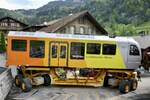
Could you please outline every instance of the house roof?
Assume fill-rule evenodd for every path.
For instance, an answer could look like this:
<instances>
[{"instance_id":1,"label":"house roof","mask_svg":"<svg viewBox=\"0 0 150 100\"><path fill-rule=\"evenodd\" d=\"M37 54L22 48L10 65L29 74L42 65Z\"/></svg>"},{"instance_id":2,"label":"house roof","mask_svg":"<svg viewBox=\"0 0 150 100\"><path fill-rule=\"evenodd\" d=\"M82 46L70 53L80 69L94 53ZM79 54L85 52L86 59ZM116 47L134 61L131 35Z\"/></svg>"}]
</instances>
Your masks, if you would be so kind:
<instances>
[{"instance_id":1,"label":"house roof","mask_svg":"<svg viewBox=\"0 0 150 100\"><path fill-rule=\"evenodd\" d=\"M10 19L22 24L25 26L29 26L28 25L18 20L11 17L7 17L9 16L0 18L0 22L1 21L5 19Z\"/></svg>"},{"instance_id":2,"label":"house roof","mask_svg":"<svg viewBox=\"0 0 150 100\"><path fill-rule=\"evenodd\" d=\"M134 36L133 38L138 42L142 49L143 48L144 49L150 47L150 35L145 35L147 36Z\"/></svg>"},{"instance_id":3,"label":"house roof","mask_svg":"<svg viewBox=\"0 0 150 100\"><path fill-rule=\"evenodd\" d=\"M33 29L37 29L35 31L47 26L48 25L31 25L33 26L24 27L26 28L22 29L22 31L29 31L31 29L32 30Z\"/></svg>"},{"instance_id":4,"label":"house roof","mask_svg":"<svg viewBox=\"0 0 150 100\"><path fill-rule=\"evenodd\" d=\"M41 29L38 31L51 32L55 32L63 27L68 24L72 22L78 18L81 17L86 16L95 26L95 28L96 26L98 30L99 29L102 33L106 35L107 34L108 34L106 30L102 27L101 26L95 19L88 11L84 11L71 15L61 18L51 21L47 23L48 26Z\"/></svg>"}]
</instances>

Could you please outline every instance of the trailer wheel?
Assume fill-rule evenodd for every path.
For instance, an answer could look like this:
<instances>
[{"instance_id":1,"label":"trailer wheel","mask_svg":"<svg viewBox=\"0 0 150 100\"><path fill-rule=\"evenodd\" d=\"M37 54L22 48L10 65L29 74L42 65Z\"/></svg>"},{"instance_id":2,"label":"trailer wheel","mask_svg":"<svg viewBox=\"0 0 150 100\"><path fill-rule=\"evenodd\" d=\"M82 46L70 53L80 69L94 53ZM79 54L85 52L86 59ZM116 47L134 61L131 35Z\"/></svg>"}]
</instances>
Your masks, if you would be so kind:
<instances>
[{"instance_id":1,"label":"trailer wheel","mask_svg":"<svg viewBox=\"0 0 150 100\"><path fill-rule=\"evenodd\" d=\"M51 83L51 78L48 74L45 74L41 76L44 78L44 84L42 85L46 86L49 86Z\"/></svg>"},{"instance_id":2,"label":"trailer wheel","mask_svg":"<svg viewBox=\"0 0 150 100\"><path fill-rule=\"evenodd\" d=\"M137 79L131 79L129 80L130 84L130 90L133 91L137 89L138 83Z\"/></svg>"},{"instance_id":3,"label":"trailer wheel","mask_svg":"<svg viewBox=\"0 0 150 100\"><path fill-rule=\"evenodd\" d=\"M121 80L121 81L119 85L119 91L122 93L128 93L130 90L130 85L128 80Z\"/></svg>"},{"instance_id":4,"label":"trailer wheel","mask_svg":"<svg viewBox=\"0 0 150 100\"><path fill-rule=\"evenodd\" d=\"M15 76L15 84L18 88L20 86L23 79L23 76L20 74L19 74Z\"/></svg>"},{"instance_id":5,"label":"trailer wheel","mask_svg":"<svg viewBox=\"0 0 150 100\"><path fill-rule=\"evenodd\" d=\"M32 84L30 78L25 78L22 80L21 87L21 88L23 92L27 92L31 91L32 87Z\"/></svg>"}]
</instances>

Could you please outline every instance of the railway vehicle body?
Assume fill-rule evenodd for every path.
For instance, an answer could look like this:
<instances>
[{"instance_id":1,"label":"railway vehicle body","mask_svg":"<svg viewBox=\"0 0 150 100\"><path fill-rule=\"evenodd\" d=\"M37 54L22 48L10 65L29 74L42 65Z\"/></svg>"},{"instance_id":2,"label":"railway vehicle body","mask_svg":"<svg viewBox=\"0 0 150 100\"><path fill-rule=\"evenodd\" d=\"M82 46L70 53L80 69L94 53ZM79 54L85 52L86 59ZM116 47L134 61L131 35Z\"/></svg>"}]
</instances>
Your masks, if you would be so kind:
<instances>
[{"instance_id":1,"label":"railway vehicle body","mask_svg":"<svg viewBox=\"0 0 150 100\"><path fill-rule=\"evenodd\" d=\"M27 91L28 86L26 86L26 83L30 83L33 85L38 85L43 84L48 85L52 84L69 85L82 85L93 86L112 85L119 85L121 92L127 92L131 89L137 87L137 82L136 78L135 69L140 65L141 61L141 54L140 47L136 41L131 38L123 37L119 37L111 38L108 36L83 35L64 34L60 34L39 32L20 32L12 31L8 33L7 60L7 65L10 67L14 65L17 66L18 74L15 79L16 79L16 84L22 83L22 89ZM24 82L21 82L20 78L24 78ZM130 85L132 82L133 86Z\"/></svg>"}]
</instances>

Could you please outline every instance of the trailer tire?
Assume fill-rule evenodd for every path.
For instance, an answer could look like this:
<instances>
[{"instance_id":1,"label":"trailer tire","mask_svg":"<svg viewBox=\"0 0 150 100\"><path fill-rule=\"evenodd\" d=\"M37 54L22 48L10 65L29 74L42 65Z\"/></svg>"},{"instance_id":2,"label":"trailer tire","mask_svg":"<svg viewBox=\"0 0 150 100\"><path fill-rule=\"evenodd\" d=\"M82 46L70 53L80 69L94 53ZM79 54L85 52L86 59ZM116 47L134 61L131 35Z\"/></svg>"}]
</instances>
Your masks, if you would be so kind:
<instances>
[{"instance_id":1,"label":"trailer tire","mask_svg":"<svg viewBox=\"0 0 150 100\"><path fill-rule=\"evenodd\" d=\"M23 76L20 74L19 74L15 76L15 85L18 87L20 87L21 83L23 79Z\"/></svg>"},{"instance_id":2,"label":"trailer tire","mask_svg":"<svg viewBox=\"0 0 150 100\"><path fill-rule=\"evenodd\" d=\"M31 91L32 87L31 79L29 78L25 78L22 80L21 87L21 88L23 92L27 92Z\"/></svg>"},{"instance_id":3,"label":"trailer tire","mask_svg":"<svg viewBox=\"0 0 150 100\"><path fill-rule=\"evenodd\" d=\"M129 80L130 84L130 90L133 91L137 89L138 83L137 79L131 79Z\"/></svg>"},{"instance_id":4,"label":"trailer tire","mask_svg":"<svg viewBox=\"0 0 150 100\"><path fill-rule=\"evenodd\" d=\"M44 78L44 84L42 85L47 86L51 85L51 78L48 74L45 74L41 76Z\"/></svg>"},{"instance_id":5,"label":"trailer tire","mask_svg":"<svg viewBox=\"0 0 150 100\"><path fill-rule=\"evenodd\" d=\"M128 93L130 90L130 85L128 80L121 80L120 84L119 85L119 89L120 93Z\"/></svg>"}]
</instances>

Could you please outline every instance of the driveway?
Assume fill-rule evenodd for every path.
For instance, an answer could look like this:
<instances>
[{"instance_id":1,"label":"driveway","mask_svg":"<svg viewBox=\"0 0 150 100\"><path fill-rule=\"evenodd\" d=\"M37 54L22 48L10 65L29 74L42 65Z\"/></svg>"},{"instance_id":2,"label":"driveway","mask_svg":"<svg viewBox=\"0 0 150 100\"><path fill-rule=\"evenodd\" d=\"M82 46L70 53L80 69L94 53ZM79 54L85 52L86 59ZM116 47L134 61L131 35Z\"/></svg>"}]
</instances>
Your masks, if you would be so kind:
<instances>
[{"instance_id":1,"label":"driveway","mask_svg":"<svg viewBox=\"0 0 150 100\"><path fill-rule=\"evenodd\" d=\"M97 88L93 87L69 86L55 86L43 87L45 86L34 87L32 91L27 93L23 93L20 88L15 87L15 84L13 87L11 91L6 100L42 100L111 100L109 99L114 100L122 99L126 100L131 99L139 100L142 98L146 98L150 99L150 84L149 86L150 81L150 77L143 77L142 80L142 82L139 82L138 90L130 92L126 94L120 94L117 88L110 87L106 88L102 87Z\"/></svg>"}]
</instances>

